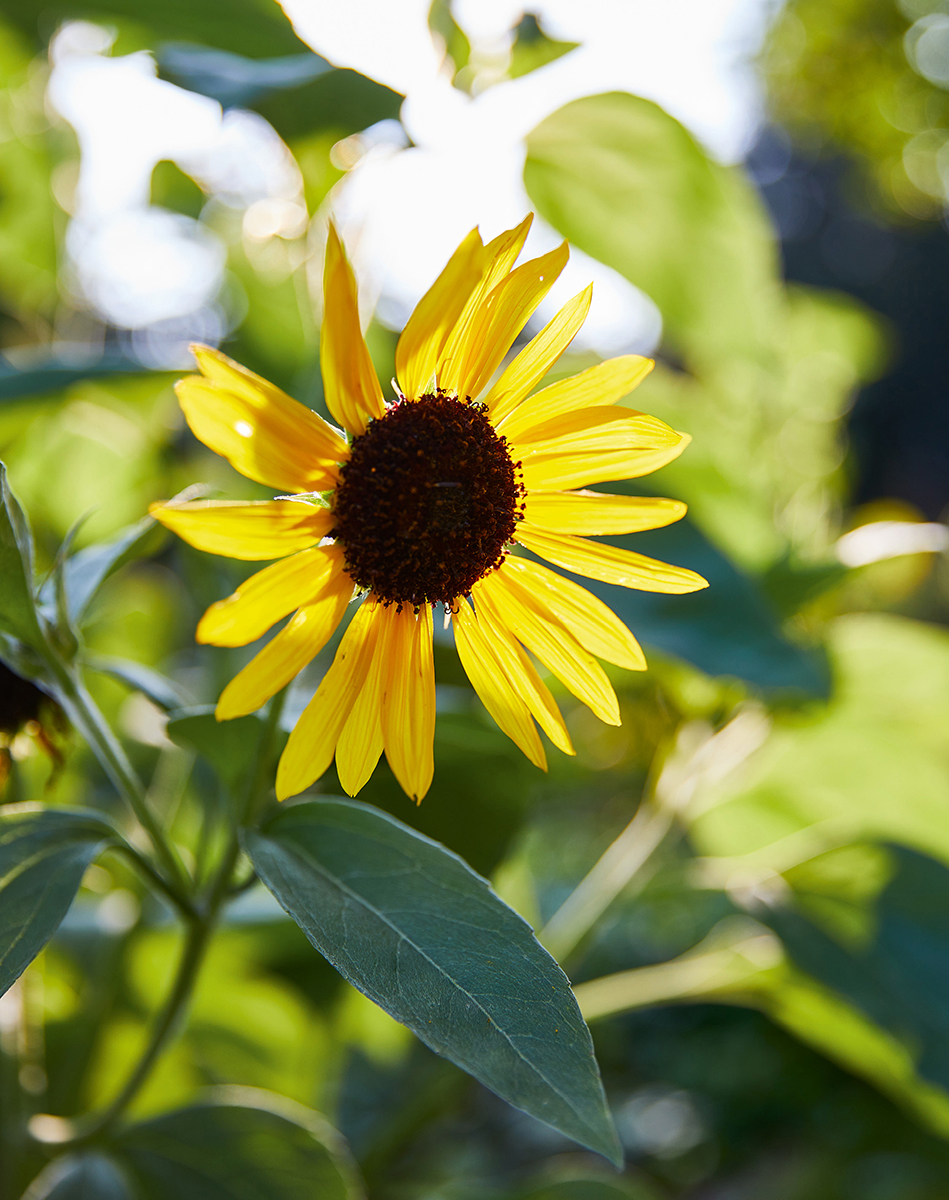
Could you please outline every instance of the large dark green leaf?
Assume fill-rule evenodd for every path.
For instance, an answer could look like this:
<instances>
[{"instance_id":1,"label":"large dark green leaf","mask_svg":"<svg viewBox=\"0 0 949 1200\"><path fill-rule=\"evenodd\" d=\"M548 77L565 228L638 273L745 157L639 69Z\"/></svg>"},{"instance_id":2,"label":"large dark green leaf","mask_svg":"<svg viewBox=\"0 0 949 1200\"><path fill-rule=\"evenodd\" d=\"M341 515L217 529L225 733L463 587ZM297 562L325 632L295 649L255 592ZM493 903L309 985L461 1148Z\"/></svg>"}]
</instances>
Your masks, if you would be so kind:
<instances>
[{"instance_id":1,"label":"large dark green leaf","mask_svg":"<svg viewBox=\"0 0 949 1200\"><path fill-rule=\"evenodd\" d=\"M339 1137L319 1115L268 1093L228 1088L220 1099L179 1110L127 1130L114 1144L116 1158L135 1179L142 1200L354 1200L362 1194Z\"/></svg>"},{"instance_id":2,"label":"large dark green leaf","mask_svg":"<svg viewBox=\"0 0 949 1200\"><path fill-rule=\"evenodd\" d=\"M58 810L29 804L13 806L0 811L0 995L6 991L48 941L63 919L81 883L84 872L109 841L116 837L115 831L96 813L80 809Z\"/></svg>"},{"instance_id":3,"label":"large dark green leaf","mask_svg":"<svg viewBox=\"0 0 949 1200\"><path fill-rule=\"evenodd\" d=\"M34 645L41 637L34 605L32 537L26 517L19 503L9 486L5 466L0 462L0 629Z\"/></svg>"},{"instance_id":4,"label":"large dark green leaf","mask_svg":"<svg viewBox=\"0 0 949 1200\"><path fill-rule=\"evenodd\" d=\"M244 845L258 873L317 948L352 983L436 1051L450 1059L508 1101L616 1162L621 1156L603 1094L590 1038L565 975L534 937L529 927L456 855L385 814L356 802L328 800L297 805L279 813L258 832L249 832Z\"/></svg>"},{"instance_id":5,"label":"large dark green leaf","mask_svg":"<svg viewBox=\"0 0 949 1200\"><path fill-rule=\"evenodd\" d=\"M651 296L662 312L668 336L695 361L736 355L758 357L772 340L771 324L778 300L775 244L763 207L750 186L733 170L713 162L680 123L649 100L618 92L578 99L553 113L529 135L524 179L529 195L540 213L575 245L617 270Z\"/></svg>"}]
</instances>

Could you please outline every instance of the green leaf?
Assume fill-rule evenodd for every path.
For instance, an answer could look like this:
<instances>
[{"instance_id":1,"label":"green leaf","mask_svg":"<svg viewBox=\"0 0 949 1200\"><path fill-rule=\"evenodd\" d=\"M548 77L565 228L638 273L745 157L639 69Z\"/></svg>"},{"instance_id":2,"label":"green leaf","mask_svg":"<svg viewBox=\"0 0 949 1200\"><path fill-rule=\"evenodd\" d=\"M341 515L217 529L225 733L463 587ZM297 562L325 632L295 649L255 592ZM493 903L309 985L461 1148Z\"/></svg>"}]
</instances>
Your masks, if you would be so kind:
<instances>
[{"instance_id":1,"label":"green leaf","mask_svg":"<svg viewBox=\"0 0 949 1200\"><path fill-rule=\"evenodd\" d=\"M33 542L27 519L9 485L5 465L0 461L0 628L30 644L36 645L42 637L35 609L33 589Z\"/></svg>"},{"instance_id":2,"label":"green leaf","mask_svg":"<svg viewBox=\"0 0 949 1200\"><path fill-rule=\"evenodd\" d=\"M259 718L253 715L220 722L215 719L213 706L197 706L175 712L167 724L167 736L178 745L200 753L233 793L239 791L253 769L263 726Z\"/></svg>"},{"instance_id":3,"label":"green leaf","mask_svg":"<svg viewBox=\"0 0 949 1200\"><path fill-rule=\"evenodd\" d=\"M26 31L40 44L44 44L50 30L66 19L127 19L154 32L157 40L186 40L253 57L264 57L298 53L306 49L277 4L253 0L230 0L225 20L217 0L98 0L92 5L80 0L5 0L4 19Z\"/></svg>"},{"instance_id":4,"label":"green leaf","mask_svg":"<svg viewBox=\"0 0 949 1200\"><path fill-rule=\"evenodd\" d=\"M325 129L337 130L340 138L362 130L385 119L398 119L403 97L391 89L350 69L335 69L297 88L269 93L252 106L270 122L286 142Z\"/></svg>"},{"instance_id":5,"label":"green leaf","mask_svg":"<svg viewBox=\"0 0 949 1200\"><path fill-rule=\"evenodd\" d=\"M362 1193L340 1138L320 1115L275 1095L246 1088L223 1088L213 1099L129 1128L115 1141L114 1152L119 1163L134 1177L142 1200L356 1200Z\"/></svg>"},{"instance_id":6,"label":"green leaf","mask_svg":"<svg viewBox=\"0 0 949 1200\"><path fill-rule=\"evenodd\" d=\"M673 1003L721 1003L758 1008L799 1038L914 1113L924 1124L942 1137L949 1137L949 1094L921 1078L915 1069L916 1048L882 1028L839 993L793 966L783 955L777 939L756 922L733 917L721 922L701 944L673 960L591 980L578 986L577 995L590 1021L647 1007Z\"/></svg>"},{"instance_id":7,"label":"green leaf","mask_svg":"<svg viewBox=\"0 0 949 1200\"><path fill-rule=\"evenodd\" d=\"M298 87L335 68L319 55L309 52L266 59L250 58L219 49L173 42L161 47L158 56L160 66L173 81L190 90L213 98L226 107L247 107L260 97L269 93Z\"/></svg>"},{"instance_id":8,"label":"green leaf","mask_svg":"<svg viewBox=\"0 0 949 1200\"><path fill-rule=\"evenodd\" d=\"M286 141L331 128L339 139L385 119L397 119L404 96L354 70L337 68L312 51L272 58L250 57L208 47L171 42L160 49L158 58L164 74L180 85L218 100L222 105L248 107L260 112Z\"/></svg>"},{"instance_id":9,"label":"green leaf","mask_svg":"<svg viewBox=\"0 0 949 1200\"><path fill-rule=\"evenodd\" d=\"M31 80L35 49L7 25L7 5L3 7L4 24L0 29L0 87L5 134L0 143L0 302L6 314L24 319L26 327L39 316L51 319L58 301L56 232L60 215L50 185L52 139L45 133L42 97Z\"/></svg>"},{"instance_id":10,"label":"green leaf","mask_svg":"<svg viewBox=\"0 0 949 1200\"><path fill-rule=\"evenodd\" d=\"M770 355L774 318L780 298L774 237L760 201L737 171L713 162L680 123L651 101L617 92L579 99L553 113L529 134L524 179L529 194L541 215L575 245L618 271L651 296L662 312L668 337L693 360L726 360L735 355L761 359Z\"/></svg>"},{"instance_id":11,"label":"green leaf","mask_svg":"<svg viewBox=\"0 0 949 1200\"><path fill-rule=\"evenodd\" d=\"M105 674L143 693L159 707L168 712L182 709L187 703L187 698L174 681L154 669L134 661L111 656L89 655L85 659L87 667Z\"/></svg>"},{"instance_id":12,"label":"green leaf","mask_svg":"<svg viewBox=\"0 0 949 1200\"><path fill-rule=\"evenodd\" d=\"M62 573L62 586L67 598L69 616L74 623L78 623L105 579L133 558L150 550L164 535L153 518L146 517L123 531L111 542L87 547L65 561ZM52 579L42 590L41 597L45 604L56 603L54 583Z\"/></svg>"},{"instance_id":13,"label":"green leaf","mask_svg":"<svg viewBox=\"0 0 949 1200\"><path fill-rule=\"evenodd\" d=\"M57 810L25 803L0 810L0 995L6 991L43 947L61 923L81 883L84 872L109 841L117 837L115 830L97 813L81 809Z\"/></svg>"},{"instance_id":14,"label":"green leaf","mask_svg":"<svg viewBox=\"0 0 949 1200\"><path fill-rule=\"evenodd\" d=\"M18 369L0 364L0 402L8 401L60 391L78 382L115 375L134 374L145 374L145 368L136 361L118 356L101 358L85 366L70 366L54 358L38 361L28 369Z\"/></svg>"},{"instance_id":15,"label":"green leaf","mask_svg":"<svg viewBox=\"0 0 949 1200\"><path fill-rule=\"evenodd\" d=\"M91 1152L54 1160L32 1183L23 1200L136 1200L125 1179L115 1163L101 1153Z\"/></svg>"},{"instance_id":16,"label":"green leaf","mask_svg":"<svg viewBox=\"0 0 949 1200\"><path fill-rule=\"evenodd\" d=\"M529 12L524 14L516 29L516 36L512 51L511 65L509 71L510 78L517 78L538 69L559 58L578 47L580 43L567 42L550 38L541 28L535 15Z\"/></svg>"},{"instance_id":17,"label":"green leaf","mask_svg":"<svg viewBox=\"0 0 949 1200\"><path fill-rule=\"evenodd\" d=\"M890 846L895 873L878 898L873 915L871 937L862 945L850 947L841 944L793 908L781 905L764 918L781 937L797 965L845 997L878 1024L918 1048L918 1071L949 1092L949 1019L944 1000L949 983L949 869L933 859L902 847Z\"/></svg>"},{"instance_id":18,"label":"green leaf","mask_svg":"<svg viewBox=\"0 0 949 1200\"><path fill-rule=\"evenodd\" d=\"M257 871L318 950L358 989L414 1032L429 1047L453 1061L506 1100L615 1162L622 1159L603 1093L589 1035L565 975L536 940L528 925L493 893L489 885L455 855L387 815L357 802L330 800L296 805L279 813L258 832L247 832L244 845Z\"/></svg>"},{"instance_id":19,"label":"green leaf","mask_svg":"<svg viewBox=\"0 0 949 1200\"><path fill-rule=\"evenodd\" d=\"M510 1200L657 1200L658 1194L654 1188L640 1181L610 1180L599 1178L580 1179L576 1178L552 1181L518 1191Z\"/></svg>"},{"instance_id":20,"label":"green leaf","mask_svg":"<svg viewBox=\"0 0 949 1200\"><path fill-rule=\"evenodd\" d=\"M907 845L949 863L949 826L945 819L949 749L949 634L937 626L888 614L850 614L830 622L825 633L835 689L828 705L801 717L777 720L770 736L739 776L703 787L693 809L685 812L690 837L701 855L725 858L753 854L755 870L787 872L795 863L787 847L799 845L802 858L812 858L827 849L857 841L891 841Z\"/></svg>"}]
</instances>

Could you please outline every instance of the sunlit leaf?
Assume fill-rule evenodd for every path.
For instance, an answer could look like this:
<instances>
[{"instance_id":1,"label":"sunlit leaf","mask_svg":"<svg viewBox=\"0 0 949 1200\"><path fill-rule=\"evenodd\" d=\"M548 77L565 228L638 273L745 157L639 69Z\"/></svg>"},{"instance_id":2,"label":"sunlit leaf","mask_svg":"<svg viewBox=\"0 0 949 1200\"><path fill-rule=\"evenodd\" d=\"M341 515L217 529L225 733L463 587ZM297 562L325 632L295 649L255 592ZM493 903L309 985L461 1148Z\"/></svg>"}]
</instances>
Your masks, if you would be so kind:
<instances>
[{"instance_id":1,"label":"sunlit leaf","mask_svg":"<svg viewBox=\"0 0 949 1200\"><path fill-rule=\"evenodd\" d=\"M759 868L786 870L795 864L787 839L793 836L804 858L852 841L883 840L902 843L949 863L949 825L945 820L949 750L949 635L939 628L889 614L852 614L830 624L827 639L835 690L828 706L814 709L806 718L780 721L740 778L704 789L689 820L690 835L701 854L726 857L754 854Z\"/></svg>"},{"instance_id":2,"label":"sunlit leaf","mask_svg":"<svg viewBox=\"0 0 949 1200\"><path fill-rule=\"evenodd\" d=\"M48 941L63 919L80 885L86 869L116 834L100 815L83 809L59 810L29 804L0 809L0 994L6 991Z\"/></svg>"},{"instance_id":3,"label":"sunlit leaf","mask_svg":"<svg viewBox=\"0 0 949 1200\"><path fill-rule=\"evenodd\" d=\"M579 43L557 40L548 36L540 26L536 16L530 12L526 12L517 26L509 73L512 78L516 78L538 69L556 60L577 47Z\"/></svg>"},{"instance_id":4,"label":"sunlit leaf","mask_svg":"<svg viewBox=\"0 0 949 1200\"><path fill-rule=\"evenodd\" d=\"M227 19L222 19L220 6L212 0L97 0L94 9L82 0L55 0L51 5L42 0L7 0L4 6L4 18L41 42L60 22L70 19L89 19L92 15L108 19L127 19L154 32L157 40L183 40L223 49L241 55L264 57L299 53L306 50L277 4L262 4L255 0L233 0L228 9Z\"/></svg>"},{"instance_id":5,"label":"sunlit leaf","mask_svg":"<svg viewBox=\"0 0 949 1200\"><path fill-rule=\"evenodd\" d=\"M709 158L680 123L651 101L617 92L575 100L548 117L529 136L524 181L537 210L575 245L618 271L651 296L661 310L669 337L699 361L736 353L756 359L769 353L778 294L774 238L760 201L733 168L722 167Z\"/></svg>"},{"instance_id":6,"label":"sunlit leaf","mask_svg":"<svg viewBox=\"0 0 949 1200\"><path fill-rule=\"evenodd\" d=\"M249 832L244 845L259 874L318 949L352 983L429 1045L512 1103L616 1162L619 1154L589 1038L566 978L529 929L460 858L381 812L355 802L321 801L296 805L278 814L258 832Z\"/></svg>"}]
</instances>

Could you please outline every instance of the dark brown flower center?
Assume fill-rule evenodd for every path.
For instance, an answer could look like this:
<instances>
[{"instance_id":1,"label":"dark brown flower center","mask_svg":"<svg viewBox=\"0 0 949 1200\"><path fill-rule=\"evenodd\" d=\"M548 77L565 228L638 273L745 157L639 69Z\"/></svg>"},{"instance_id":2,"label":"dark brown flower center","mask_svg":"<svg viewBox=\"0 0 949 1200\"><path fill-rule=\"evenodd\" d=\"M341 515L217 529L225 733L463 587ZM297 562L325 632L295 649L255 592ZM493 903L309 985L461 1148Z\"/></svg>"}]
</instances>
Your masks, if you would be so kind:
<instances>
[{"instance_id":1,"label":"dark brown flower center","mask_svg":"<svg viewBox=\"0 0 949 1200\"><path fill-rule=\"evenodd\" d=\"M522 511L524 490L504 437L496 433L483 407L440 393L398 403L353 441L350 460L343 466L335 500L336 525L333 534L345 548L347 570L358 587L370 590L386 602L413 605L446 603L469 594L474 583L501 563L505 545L512 539Z\"/></svg>"}]
</instances>

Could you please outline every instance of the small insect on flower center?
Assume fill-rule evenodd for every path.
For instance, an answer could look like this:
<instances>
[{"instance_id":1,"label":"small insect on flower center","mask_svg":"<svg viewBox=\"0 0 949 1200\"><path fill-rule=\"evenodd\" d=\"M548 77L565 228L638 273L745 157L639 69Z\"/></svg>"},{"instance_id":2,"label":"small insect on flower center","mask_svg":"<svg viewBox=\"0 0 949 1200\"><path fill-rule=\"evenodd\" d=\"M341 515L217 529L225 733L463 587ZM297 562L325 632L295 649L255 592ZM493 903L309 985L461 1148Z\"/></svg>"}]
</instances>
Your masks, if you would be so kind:
<instances>
[{"instance_id":1,"label":"small insect on flower center","mask_svg":"<svg viewBox=\"0 0 949 1200\"><path fill-rule=\"evenodd\" d=\"M335 536L345 548L347 570L357 586L372 591L385 602L416 607L439 602L447 604L471 592L472 585L502 562L505 544L512 539L522 512L524 489L504 438L495 432L483 407L440 392L397 404L353 441L350 460L343 466L335 503Z\"/></svg>"}]
</instances>

